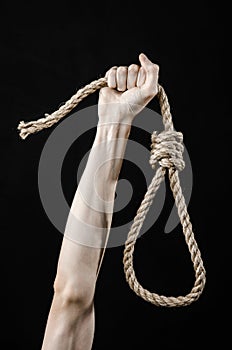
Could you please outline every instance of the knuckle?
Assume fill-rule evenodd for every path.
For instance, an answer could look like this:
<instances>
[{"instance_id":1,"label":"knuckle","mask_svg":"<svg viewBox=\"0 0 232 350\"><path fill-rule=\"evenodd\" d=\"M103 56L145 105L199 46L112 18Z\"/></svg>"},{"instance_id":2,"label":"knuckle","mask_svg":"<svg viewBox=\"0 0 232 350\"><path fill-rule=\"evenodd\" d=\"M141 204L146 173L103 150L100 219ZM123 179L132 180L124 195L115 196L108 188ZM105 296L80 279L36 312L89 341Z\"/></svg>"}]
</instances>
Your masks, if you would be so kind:
<instances>
[{"instance_id":1,"label":"knuckle","mask_svg":"<svg viewBox=\"0 0 232 350\"><path fill-rule=\"evenodd\" d=\"M155 64L153 64L153 69L157 72L159 72L159 65Z\"/></svg>"},{"instance_id":2,"label":"knuckle","mask_svg":"<svg viewBox=\"0 0 232 350\"><path fill-rule=\"evenodd\" d=\"M133 72L137 72L139 68L138 65L134 64L132 64L128 67L128 71L129 70Z\"/></svg>"},{"instance_id":3,"label":"knuckle","mask_svg":"<svg viewBox=\"0 0 232 350\"><path fill-rule=\"evenodd\" d=\"M120 72L124 72L123 73L127 71L127 67L125 66L120 66L120 68L119 66L117 70Z\"/></svg>"},{"instance_id":4,"label":"knuckle","mask_svg":"<svg viewBox=\"0 0 232 350\"><path fill-rule=\"evenodd\" d=\"M158 74L159 70L159 66L155 64L151 65L148 69L148 72L151 74L155 75Z\"/></svg>"},{"instance_id":5,"label":"knuckle","mask_svg":"<svg viewBox=\"0 0 232 350\"><path fill-rule=\"evenodd\" d=\"M107 76L112 70L118 68L114 66L114 67L109 68L106 73Z\"/></svg>"},{"instance_id":6,"label":"knuckle","mask_svg":"<svg viewBox=\"0 0 232 350\"><path fill-rule=\"evenodd\" d=\"M114 67L110 68L109 72L108 70L109 74L115 74L115 72L117 69L117 67Z\"/></svg>"}]
</instances>

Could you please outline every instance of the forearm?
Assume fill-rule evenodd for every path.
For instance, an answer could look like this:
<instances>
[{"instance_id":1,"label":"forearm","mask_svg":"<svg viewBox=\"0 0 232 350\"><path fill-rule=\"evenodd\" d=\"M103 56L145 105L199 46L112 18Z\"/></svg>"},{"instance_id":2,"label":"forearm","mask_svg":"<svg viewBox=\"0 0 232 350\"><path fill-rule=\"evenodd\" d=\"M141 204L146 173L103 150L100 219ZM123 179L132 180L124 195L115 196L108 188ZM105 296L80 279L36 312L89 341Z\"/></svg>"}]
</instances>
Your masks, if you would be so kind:
<instances>
[{"instance_id":1,"label":"forearm","mask_svg":"<svg viewBox=\"0 0 232 350\"><path fill-rule=\"evenodd\" d=\"M133 119L154 96L157 92L158 68L144 55L139 55L141 67L133 64L128 67L112 67L107 73L108 86L101 89L99 95L98 111L99 121L103 123L110 120L114 122L107 125L98 125L95 139L84 171L73 200L65 230L65 236L70 239L63 239L54 286L55 291L44 338L43 349L73 349L90 350L94 334L94 325L93 302L97 277L105 249L113 215L113 211L115 191L121 168L123 158ZM124 121L128 121L128 126Z\"/></svg>"},{"instance_id":2,"label":"forearm","mask_svg":"<svg viewBox=\"0 0 232 350\"><path fill-rule=\"evenodd\" d=\"M70 216L66 228L66 235L73 238L81 244L84 239L85 245L97 246L95 239L99 238L99 242L104 241L110 227L112 219L115 191L122 164L123 158L131 128L131 124L113 123L110 124L98 124L95 139L91 150L88 159L86 166L75 194L70 212ZM85 237L83 238L83 232L85 232ZM90 238L85 238L89 235ZM96 230L98 231L95 235Z\"/></svg>"},{"instance_id":3,"label":"forearm","mask_svg":"<svg viewBox=\"0 0 232 350\"><path fill-rule=\"evenodd\" d=\"M98 124L97 129L96 136L93 145L93 149L100 144L104 145L100 149L103 156L105 156L111 160L105 163L105 165L102 169L102 171L99 175L103 176L105 181L112 183L117 182L118 177L121 169L122 161L124 154L127 142L130 132L131 128L131 124L125 123L111 123L107 124Z\"/></svg>"}]
</instances>

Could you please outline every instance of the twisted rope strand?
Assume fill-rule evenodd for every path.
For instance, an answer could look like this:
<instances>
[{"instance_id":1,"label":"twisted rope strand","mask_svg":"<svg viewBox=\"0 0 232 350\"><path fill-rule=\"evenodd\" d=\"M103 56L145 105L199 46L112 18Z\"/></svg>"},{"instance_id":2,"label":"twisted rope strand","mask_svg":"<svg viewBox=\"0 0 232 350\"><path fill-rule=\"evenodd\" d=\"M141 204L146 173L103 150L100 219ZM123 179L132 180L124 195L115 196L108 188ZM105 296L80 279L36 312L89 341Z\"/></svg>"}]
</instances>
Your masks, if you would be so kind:
<instances>
[{"instance_id":1,"label":"twisted rope strand","mask_svg":"<svg viewBox=\"0 0 232 350\"><path fill-rule=\"evenodd\" d=\"M93 93L97 90L103 87L107 86L107 82L106 78L101 78L94 81L84 87L80 89L63 105L59 109L55 111L51 114L45 114L45 117L41 118L36 121L32 121L28 122L21 121L18 126L18 130L20 130L20 136L23 140L29 135L37 132L45 128L49 128L56 123L70 112L86 97Z\"/></svg>"},{"instance_id":2,"label":"twisted rope strand","mask_svg":"<svg viewBox=\"0 0 232 350\"><path fill-rule=\"evenodd\" d=\"M153 170L159 165L137 212L127 238L125 245L123 260L125 276L130 288L139 296L145 300L157 306L175 307L188 305L197 300L203 291L206 280L206 273L203 264L200 251L196 242L180 183L178 172L184 169L184 165L183 154L184 148L182 144L183 139L183 135L179 132L174 131L170 107L167 96L162 86L158 85L158 96L164 127L164 131L159 134L154 131L151 137L151 152L150 163ZM167 168L170 184L185 238L191 257L195 274L195 282L193 288L187 295L175 297L160 295L151 292L141 286L136 277L133 265L133 256L136 242L147 213L160 186L165 177ZM84 98L101 88L107 86L107 78L100 78L83 87L56 111L51 114L45 114L45 117L35 121L25 122L21 121L18 126L18 130L20 130L20 136L23 140L29 135L37 132L45 128L51 127L78 105Z\"/></svg>"},{"instance_id":3,"label":"twisted rope strand","mask_svg":"<svg viewBox=\"0 0 232 350\"><path fill-rule=\"evenodd\" d=\"M186 306L197 300L203 291L206 280L206 274L198 245L195 239L185 201L181 187L178 172L184 169L184 163L182 155L184 149L182 143L183 137L181 133L174 131L168 100L163 88L159 85L159 91L158 96L161 108L165 130L158 135L157 132L153 132L151 139L152 141L150 163L154 170L158 161L160 166L156 172L150 185L138 210L131 227L125 245L123 261L126 279L131 289L139 296L145 300L157 306L175 307ZM151 205L159 187L165 176L166 168L168 168L170 187L172 191L185 238L191 257L195 273L195 282L193 288L187 295L175 297L160 295L151 292L141 286L136 277L133 265L133 255L136 241L147 213Z\"/></svg>"}]
</instances>

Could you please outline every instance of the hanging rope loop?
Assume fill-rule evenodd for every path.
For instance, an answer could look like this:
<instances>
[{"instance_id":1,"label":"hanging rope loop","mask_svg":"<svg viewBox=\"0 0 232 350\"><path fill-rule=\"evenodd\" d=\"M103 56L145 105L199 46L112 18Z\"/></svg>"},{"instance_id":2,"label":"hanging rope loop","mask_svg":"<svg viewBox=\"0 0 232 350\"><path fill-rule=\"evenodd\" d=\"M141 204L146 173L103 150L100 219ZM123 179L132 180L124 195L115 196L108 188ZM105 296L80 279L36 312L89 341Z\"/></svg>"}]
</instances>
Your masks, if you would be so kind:
<instances>
[{"instance_id":1,"label":"hanging rope loop","mask_svg":"<svg viewBox=\"0 0 232 350\"><path fill-rule=\"evenodd\" d=\"M160 166L165 168L169 168L173 167L179 171L183 170L185 166L185 163L183 159L184 146L183 145L183 135L181 132L171 131L164 131L158 134L155 130L152 134L151 139L152 140L151 149L150 164L154 170L158 161Z\"/></svg>"},{"instance_id":2,"label":"hanging rope loop","mask_svg":"<svg viewBox=\"0 0 232 350\"><path fill-rule=\"evenodd\" d=\"M200 251L194 236L190 219L181 186L178 172L184 169L185 164L183 158L183 137L182 133L174 131L171 112L167 96L162 86L159 85L157 97L160 105L164 129L160 134L154 131L151 137L151 149L150 164L154 170L157 164L161 165L157 169L137 212L125 243L124 255L123 260L126 279L131 289L139 296L145 300L157 306L174 307L186 306L197 300L203 292L206 281L206 274ZM186 243L189 250L195 273L195 282L191 291L187 295L178 297L160 295L154 292L149 291L142 286L137 279L134 269L133 262L133 258L136 241L138 237L143 224L157 192L161 184L164 180L167 167L170 183L170 187L172 191Z\"/></svg>"}]
</instances>

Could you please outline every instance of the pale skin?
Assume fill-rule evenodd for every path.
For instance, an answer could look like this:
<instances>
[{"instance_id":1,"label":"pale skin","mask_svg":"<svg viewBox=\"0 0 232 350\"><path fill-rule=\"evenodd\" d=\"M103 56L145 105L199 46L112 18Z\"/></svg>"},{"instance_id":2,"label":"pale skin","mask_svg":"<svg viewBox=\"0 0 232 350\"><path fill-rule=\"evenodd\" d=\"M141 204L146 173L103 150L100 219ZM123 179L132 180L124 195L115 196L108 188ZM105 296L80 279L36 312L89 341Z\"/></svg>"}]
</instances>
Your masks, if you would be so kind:
<instances>
[{"instance_id":1,"label":"pale skin","mask_svg":"<svg viewBox=\"0 0 232 350\"><path fill-rule=\"evenodd\" d=\"M122 164L123 157L133 121L135 117L157 93L157 88L159 67L148 59L144 54L139 54L140 65L133 64L128 67L112 67L106 74L108 81L108 87L102 88L99 93L98 112L99 117L95 139L86 166L74 197L70 211L78 218L74 225L70 226L68 219L60 253L54 285L54 295L48 318L42 346L42 350L91 350L94 334L94 296L96 283L111 226L115 191ZM94 181L89 175L97 166L94 148L102 145L100 149L101 157L110 159L98 171ZM86 232L94 239L88 244L84 244L78 236L78 220L85 223L91 232ZM94 235L91 230L95 228L104 228L104 233L99 241L95 242ZM86 185L88 189L82 197L81 184Z\"/></svg>"}]
</instances>

